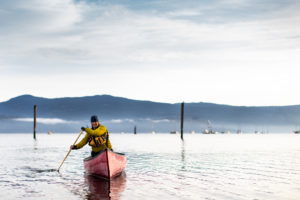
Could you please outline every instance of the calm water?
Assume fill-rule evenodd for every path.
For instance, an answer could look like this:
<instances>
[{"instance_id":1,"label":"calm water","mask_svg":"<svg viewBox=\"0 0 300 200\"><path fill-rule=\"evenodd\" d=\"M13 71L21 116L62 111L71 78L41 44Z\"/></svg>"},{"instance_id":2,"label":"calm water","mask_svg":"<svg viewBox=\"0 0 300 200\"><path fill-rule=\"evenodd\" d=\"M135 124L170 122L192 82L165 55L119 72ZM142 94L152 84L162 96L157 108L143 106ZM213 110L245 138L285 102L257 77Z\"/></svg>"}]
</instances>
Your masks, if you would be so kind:
<instances>
[{"instance_id":1,"label":"calm water","mask_svg":"<svg viewBox=\"0 0 300 200\"><path fill-rule=\"evenodd\" d=\"M300 135L292 134L273 134L257 135L253 134L227 135L213 135L187 134L183 143L178 135L164 134L142 134L138 135L118 134L111 134L111 140L115 151L123 152L127 155L128 163L125 173L110 183L101 180L84 174L83 159L89 155L90 148L87 146L80 150L72 151L61 169L60 173L50 170L57 169L77 135L78 134L57 134L49 135L43 134L37 135L37 141L32 140L32 134L0 134L0 199L120 199L124 200L135 199L182 199L235 200L273 199L300 200Z\"/></svg>"}]
</instances>

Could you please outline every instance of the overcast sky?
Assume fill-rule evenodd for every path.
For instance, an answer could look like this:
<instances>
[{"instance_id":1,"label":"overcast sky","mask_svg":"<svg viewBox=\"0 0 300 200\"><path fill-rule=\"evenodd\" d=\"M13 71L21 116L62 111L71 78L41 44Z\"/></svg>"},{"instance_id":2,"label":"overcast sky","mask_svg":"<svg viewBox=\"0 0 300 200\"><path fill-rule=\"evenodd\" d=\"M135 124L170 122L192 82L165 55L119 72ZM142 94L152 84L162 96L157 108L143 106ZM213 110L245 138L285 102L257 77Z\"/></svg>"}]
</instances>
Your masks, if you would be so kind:
<instances>
[{"instance_id":1,"label":"overcast sky","mask_svg":"<svg viewBox=\"0 0 300 200\"><path fill-rule=\"evenodd\" d=\"M201 0L171 0L117 0L113 1L89 0L15 0L13 1L0 1L0 102L22 94L30 94L43 97L85 96L107 94L135 99L174 103L183 101L188 102L208 102L235 105L259 106L264 105L287 105L300 104L300 0Z\"/></svg>"}]
</instances>

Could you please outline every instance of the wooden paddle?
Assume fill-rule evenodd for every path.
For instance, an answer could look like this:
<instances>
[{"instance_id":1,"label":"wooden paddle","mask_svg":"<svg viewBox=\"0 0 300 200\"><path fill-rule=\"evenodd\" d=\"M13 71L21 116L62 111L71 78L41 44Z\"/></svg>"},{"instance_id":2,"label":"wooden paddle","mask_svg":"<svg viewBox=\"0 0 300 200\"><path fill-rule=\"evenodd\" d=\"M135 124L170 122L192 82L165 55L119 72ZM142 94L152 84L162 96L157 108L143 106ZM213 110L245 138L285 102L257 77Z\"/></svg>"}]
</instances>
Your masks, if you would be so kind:
<instances>
[{"instance_id":1,"label":"wooden paddle","mask_svg":"<svg viewBox=\"0 0 300 200\"><path fill-rule=\"evenodd\" d=\"M70 148L67 154L62 162L57 170L59 172L60 169L66 159L70 153L72 149ZM83 129L78 136L73 144L74 146L81 135L83 131Z\"/></svg>"}]
</instances>

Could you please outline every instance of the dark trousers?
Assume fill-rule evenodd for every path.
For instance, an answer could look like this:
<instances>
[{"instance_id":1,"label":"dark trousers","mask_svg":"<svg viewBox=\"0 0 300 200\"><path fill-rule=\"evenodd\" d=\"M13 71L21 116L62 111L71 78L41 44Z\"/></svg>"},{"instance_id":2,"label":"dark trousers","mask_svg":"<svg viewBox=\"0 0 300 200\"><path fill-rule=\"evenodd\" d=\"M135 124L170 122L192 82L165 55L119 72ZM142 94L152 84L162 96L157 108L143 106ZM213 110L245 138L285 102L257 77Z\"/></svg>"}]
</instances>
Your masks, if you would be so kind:
<instances>
[{"instance_id":1,"label":"dark trousers","mask_svg":"<svg viewBox=\"0 0 300 200\"><path fill-rule=\"evenodd\" d=\"M91 151L91 156L94 157L98 155L98 154L102 152L95 152ZM113 149L111 149L109 150L113 151Z\"/></svg>"},{"instance_id":2,"label":"dark trousers","mask_svg":"<svg viewBox=\"0 0 300 200\"><path fill-rule=\"evenodd\" d=\"M93 157L97 156L100 152L95 152L91 151L91 156Z\"/></svg>"}]
</instances>

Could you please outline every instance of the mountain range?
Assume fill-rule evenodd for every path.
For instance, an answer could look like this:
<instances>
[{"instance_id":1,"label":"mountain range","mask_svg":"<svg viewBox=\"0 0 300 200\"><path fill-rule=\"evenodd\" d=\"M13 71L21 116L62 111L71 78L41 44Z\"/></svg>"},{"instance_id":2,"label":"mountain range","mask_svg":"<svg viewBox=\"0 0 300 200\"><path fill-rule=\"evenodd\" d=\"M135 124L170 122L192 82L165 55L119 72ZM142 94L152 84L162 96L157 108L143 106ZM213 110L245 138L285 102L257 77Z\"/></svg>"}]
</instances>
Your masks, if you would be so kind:
<instances>
[{"instance_id":1,"label":"mountain range","mask_svg":"<svg viewBox=\"0 0 300 200\"><path fill-rule=\"evenodd\" d=\"M0 132L11 133L15 133L32 132L33 105L37 105L38 127L38 132L76 132L80 131L80 127L89 125L89 119L91 115L98 115L101 123L107 126L111 132L132 132L135 125L139 132L169 132L172 130L179 130L180 124L180 115L181 103L174 104L135 100L107 95L101 95L82 97L53 98L53 99L32 96L30 95L22 95L0 103ZM236 106L200 102L196 103L184 103L184 117L185 121L184 128L186 132L192 131L200 132L209 127L219 131L229 131L233 132L240 130L247 132L261 131L268 132L290 132L300 125L300 105L284 106L262 106L258 107Z\"/></svg>"}]
</instances>

